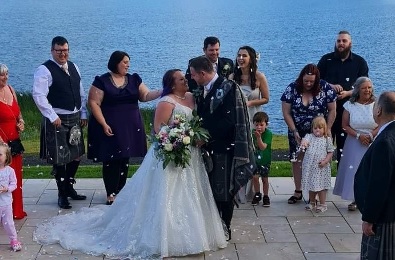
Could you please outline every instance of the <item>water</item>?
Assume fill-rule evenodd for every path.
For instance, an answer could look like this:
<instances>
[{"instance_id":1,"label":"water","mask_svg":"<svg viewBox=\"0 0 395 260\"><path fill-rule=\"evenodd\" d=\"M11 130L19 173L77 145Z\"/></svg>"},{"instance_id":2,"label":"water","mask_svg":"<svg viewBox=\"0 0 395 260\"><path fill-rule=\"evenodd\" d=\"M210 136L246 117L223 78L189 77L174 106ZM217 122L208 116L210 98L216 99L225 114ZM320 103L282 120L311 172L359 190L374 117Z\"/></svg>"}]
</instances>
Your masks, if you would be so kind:
<instances>
[{"instance_id":1,"label":"water","mask_svg":"<svg viewBox=\"0 0 395 260\"><path fill-rule=\"evenodd\" d=\"M50 57L50 44L53 37L57 35L66 36L70 45L70 59L80 67L84 86L87 91L95 76L107 72L107 62L110 55L115 49L124 50L131 55L131 72L137 72L149 87L155 89L161 88L161 79L165 71L171 68L180 68L185 72L189 58L202 54L203 41L206 36L215 35L221 39L221 56L234 59L240 45L250 45L262 54L258 69L265 73L268 79L270 91L270 102L263 108L269 115L271 129L276 133L285 133L286 126L282 118L281 107L279 99L286 86L295 79L304 65L308 63L317 63L322 55L333 50L337 32L344 29L349 30L353 38L353 51L361 55L367 60L370 70L369 75L374 82L376 95L385 90L394 90L395 78L395 37L392 33L395 23L395 0L334 0L328 1L306 0L301 1L289 0L274 1L264 0L249 0L243 1L231 0L201 1L177 0L160 1L156 0L115 1L101 0L92 1L84 0L0 0L0 22L2 30L0 34L0 62L7 64L10 70L9 83L19 92L31 92L34 69ZM141 104L154 107L155 102Z\"/></svg>"}]
</instances>

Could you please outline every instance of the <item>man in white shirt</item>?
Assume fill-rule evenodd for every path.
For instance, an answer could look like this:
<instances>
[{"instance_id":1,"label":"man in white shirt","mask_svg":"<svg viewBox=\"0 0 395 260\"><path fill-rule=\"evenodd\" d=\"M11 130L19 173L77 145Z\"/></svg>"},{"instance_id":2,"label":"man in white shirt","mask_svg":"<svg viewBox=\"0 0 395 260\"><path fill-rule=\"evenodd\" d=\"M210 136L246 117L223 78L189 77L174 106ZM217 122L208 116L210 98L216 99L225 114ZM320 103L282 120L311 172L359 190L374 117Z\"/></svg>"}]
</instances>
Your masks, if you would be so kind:
<instances>
[{"instance_id":1,"label":"man in white shirt","mask_svg":"<svg viewBox=\"0 0 395 260\"><path fill-rule=\"evenodd\" d=\"M80 76L79 68L73 63L68 61L69 55L69 47L67 39L61 36L56 36L52 41L52 45L51 49L52 59L48 60L38 67L34 74L33 93L33 98L39 110L43 116L40 143L40 157L53 165L53 169L52 173L56 178L58 189L58 204L60 208L68 209L71 208L68 198L69 197L75 200L84 200L87 196L80 195L74 190L73 185L76 182L74 178L80 162L80 158L85 152L85 148L83 139L82 128L87 125L86 99Z\"/></svg>"},{"instance_id":2,"label":"man in white shirt","mask_svg":"<svg viewBox=\"0 0 395 260\"><path fill-rule=\"evenodd\" d=\"M218 38L213 36L208 36L210 37L205 38L203 48L204 56L210 60L213 65L214 70L218 75L223 77L227 79L230 74L233 73L234 68L234 64L231 59L219 57L220 53L220 42ZM193 92L197 89L198 91L198 86L195 80L191 76L189 65L185 75L188 81L189 92ZM191 60L187 63L190 64Z\"/></svg>"}]
</instances>

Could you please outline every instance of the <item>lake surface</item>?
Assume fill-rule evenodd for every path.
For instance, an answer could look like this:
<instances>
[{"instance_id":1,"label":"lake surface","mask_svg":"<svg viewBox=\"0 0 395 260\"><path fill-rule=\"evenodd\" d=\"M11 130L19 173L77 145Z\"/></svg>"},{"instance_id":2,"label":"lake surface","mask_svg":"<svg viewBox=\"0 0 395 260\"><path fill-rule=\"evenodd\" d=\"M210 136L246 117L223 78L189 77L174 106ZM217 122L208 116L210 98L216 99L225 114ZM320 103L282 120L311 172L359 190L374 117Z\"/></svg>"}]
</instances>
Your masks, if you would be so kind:
<instances>
[{"instance_id":1,"label":"lake surface","mask_svg":"<svg viewBox=\"0 0 395 260\"><path fill-rule=\"evenodd\" d=\"M52 38L57 35L65 36L69 40L70 50L70 59L80 67L84 86L87 92L94 77L107 71L107 62L110 55L114 50L125 50L131 57L131 65L130 72L137 72L149 87L155 89L161 88L161 80L165 71L172 68L180 68L185 72L189 58L202 54L203 41L206 36L213 35L221 39L221 56L235 59L238 48L243 45L250 45L260 52L259 70L267 75L270 91L270 102L263 108L270 116L270 128L276 133L286 133L286 126L282 119L280 97L286 86L295 80L303 66L308 63L317 63L322 55L332 51L338 31L345 29L351 31L353 42L353 51L364 57L367 61L370 69L369 74L373 81L376 95L385 90L395 90L395 37L393 32L395 25L395 0L334 0L328 1L306 0L302 1L288 0L271 1L267 0L224 0L208 1L172 0L164 1L154 0L116 1L100 0L93 1L83 0L0 0L0 22L2 30L0 34L0 62L4 63L11 69L9 82L18 92L31 92L34 70L50 57L50 46ZM155 102L140 104L144 106L154 106Z\"/></svg>"}]
</instances>

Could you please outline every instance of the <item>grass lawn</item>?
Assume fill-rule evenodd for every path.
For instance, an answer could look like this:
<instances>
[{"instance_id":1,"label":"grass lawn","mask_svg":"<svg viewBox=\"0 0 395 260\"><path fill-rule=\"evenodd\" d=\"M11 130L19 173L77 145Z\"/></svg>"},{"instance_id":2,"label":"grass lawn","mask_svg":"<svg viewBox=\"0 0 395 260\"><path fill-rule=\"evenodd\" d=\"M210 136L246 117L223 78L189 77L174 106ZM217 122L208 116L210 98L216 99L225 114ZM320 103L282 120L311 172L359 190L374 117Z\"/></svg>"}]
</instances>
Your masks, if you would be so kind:
<instances>
[{"instance_id":1,"label":"grass lawn","mask_svg":"<svg viewBox=\"0 0 395 260\"><path fill-rule=\"evenodd\" d=\"M25 131L21 134L21 138L26 151L26 154L39 156L39 141L40 131L41 115L34 103L31 94L25 93L18 93L18 100L25 122ZM51 167L46 165L40 165L34 166L24 165L23 170L23 179L33 179L50 178L53 176L50 175ZM286 177L291 176L291 164L287 161L273 161L272 164L270 174L271 177ZM78 173L78 178L101 178L101 166L99 165L80 166ZM151 133L154 112L154 108L145 108L140 110L144 121L145 131L147 133ZM274 150L288 150L288 144L287 137L282 135L273 135L272 148ZM131 176L137 169L139 165L132 165L129 169L129 175ZM336 164L332 162L332 176L336 176ZM84 132L86 137L86 129L85 127Z\"/></svg>"}]
</instances>

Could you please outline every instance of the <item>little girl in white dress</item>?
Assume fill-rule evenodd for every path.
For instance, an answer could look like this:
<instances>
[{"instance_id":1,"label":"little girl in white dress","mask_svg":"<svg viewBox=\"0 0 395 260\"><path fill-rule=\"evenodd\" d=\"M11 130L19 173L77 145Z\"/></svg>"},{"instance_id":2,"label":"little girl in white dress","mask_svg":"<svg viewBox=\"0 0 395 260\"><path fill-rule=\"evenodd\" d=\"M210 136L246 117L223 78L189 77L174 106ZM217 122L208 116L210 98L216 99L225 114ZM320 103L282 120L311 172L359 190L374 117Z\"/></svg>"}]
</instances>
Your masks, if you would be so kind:
<instances>
[{"instance_id":1,"label":"little girl in white dress","mask_svg":"<svg viewBox=\"0 0 395 260\"><path fill-rule=\"evenodd\" d=\"M331 188L331 162L334 149L332 139L328 134L327 124L324 117L318 116L312 121L312 134L308 134L301 140L301 149L305 151L305 153L302 164L302 184L303 190L309 191L309 199L310 203L306 206L306 210L314 210L317 212L324 212L327 210L326 197L327 190ZM318 194L320 204L317 206L316 199L316 195Z\"/></svg>"}]
</instances>

